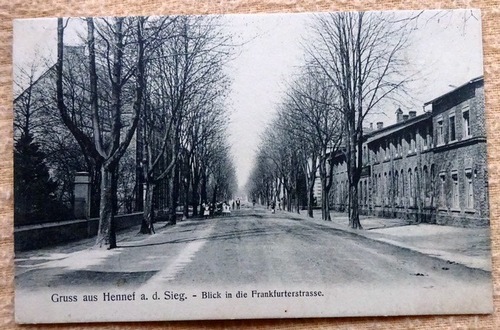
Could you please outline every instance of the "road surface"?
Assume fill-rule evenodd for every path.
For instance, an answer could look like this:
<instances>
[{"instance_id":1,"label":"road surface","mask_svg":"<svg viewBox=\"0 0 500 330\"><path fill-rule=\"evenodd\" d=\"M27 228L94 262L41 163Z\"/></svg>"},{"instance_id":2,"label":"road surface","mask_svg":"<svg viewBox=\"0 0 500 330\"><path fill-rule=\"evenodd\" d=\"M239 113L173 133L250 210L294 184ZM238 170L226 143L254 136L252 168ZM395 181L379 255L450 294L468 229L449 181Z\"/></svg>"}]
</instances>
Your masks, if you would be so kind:
<instances>
[{"instance_id":1,"label":"road surface","mask_svg":"<svg viewBox=\"0 0 500 330\"><path fill-rule=\"evenodd\" d=\"M199 299L205 288L221 289L220 294L229 288L234 290L244 288L250 295L253 289L265 291L276 289L318 289L328 293L323 300L318 300L323 309L315 310L313 305L301 309L299 315L307 316L458 313L469 312L488 312L491 308L491 273L438 259L421 253L374 240L284 212L273 213L261 208L245 208L231 212L231 216L183 221L174 226L158 228L155 235L145 236L132 231L119 233L118 249L109 250L92 249L90 240L42 250L17 253L16 258L16 298L20 305L39 304L50 299L53 292L85 292L89 290L98 294L109 292L110 288L148 293L174 288L192 288L189 299ZM241 308L227 313L227 317L250 317L257 315L263 317L286 316L288 307L267 313L273 305L262 305L256 314L245 314ZM116 318L108 312L105 317L81 316L75 320L125 320L137 320L139 314L120 315ZM166 316L162 314L147 319L181 319L192 318L192 314ZM207 304L206 314L195 314L201 317L213 317L214 313ZM222 305L216 305L217 314ZM76 307L72 315L79 312Z\"/></svg>"}]
</instances>

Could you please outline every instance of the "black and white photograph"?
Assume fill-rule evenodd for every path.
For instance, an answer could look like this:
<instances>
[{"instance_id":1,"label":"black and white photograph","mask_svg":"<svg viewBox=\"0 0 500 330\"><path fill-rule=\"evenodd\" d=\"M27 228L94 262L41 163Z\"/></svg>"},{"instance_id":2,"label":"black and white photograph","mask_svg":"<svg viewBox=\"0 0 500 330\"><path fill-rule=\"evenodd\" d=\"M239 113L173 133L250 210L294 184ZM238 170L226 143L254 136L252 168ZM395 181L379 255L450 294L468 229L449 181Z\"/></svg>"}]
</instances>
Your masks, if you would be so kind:
<instances>
[{"instance_id":1,"label":"black and white photograph","mask_svg":"<svg viewBox=\"0 0 500 330\"><path fill-rule=\"evenodd\" d=\"M492 314L493 302L481 14L477 9L446 10L96 17L75 17L16 19L13 24L15 318L17 323L47 323L419 315Z\"/></svg>"}]
</instances>

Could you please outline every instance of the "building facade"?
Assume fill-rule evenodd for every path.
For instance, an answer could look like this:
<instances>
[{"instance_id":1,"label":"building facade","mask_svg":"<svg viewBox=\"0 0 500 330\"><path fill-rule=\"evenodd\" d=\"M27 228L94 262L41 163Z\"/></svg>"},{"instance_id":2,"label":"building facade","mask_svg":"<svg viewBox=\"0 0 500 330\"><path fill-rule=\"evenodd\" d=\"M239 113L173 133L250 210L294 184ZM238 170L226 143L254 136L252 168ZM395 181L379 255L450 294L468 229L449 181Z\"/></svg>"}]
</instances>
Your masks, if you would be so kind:
<instances>
[{"instance_id":1,"label":"building facade","mask_svg":"<svg viewBox=\"0 0 500 330\"><path fill-rule=\"evenodd\" d=\"M426 112L417 116L415 111L410 111L406 116L401 109L397 109L397 123L383 128L383 123L377 123L377 129L365 135L363 146L363 167L358 189L360 212L364 214L385 217L399 217L423 222L461 226L483 226L489 224L488 185L486 154L486 138L484 100L484 79L479 77L423 105ZM332 159L334 178L330 199L333 209L343 211L348 210L348 180L344 155L340 153Z\"/></svg>"}]
</instances>

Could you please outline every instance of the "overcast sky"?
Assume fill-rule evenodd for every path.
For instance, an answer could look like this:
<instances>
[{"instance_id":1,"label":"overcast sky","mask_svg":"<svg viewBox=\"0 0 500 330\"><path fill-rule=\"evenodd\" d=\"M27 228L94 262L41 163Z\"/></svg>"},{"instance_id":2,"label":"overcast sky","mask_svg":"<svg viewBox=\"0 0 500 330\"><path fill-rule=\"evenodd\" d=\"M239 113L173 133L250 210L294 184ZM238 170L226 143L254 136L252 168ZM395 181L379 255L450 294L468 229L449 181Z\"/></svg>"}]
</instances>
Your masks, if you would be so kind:
<instances>
[{"instance_id":1,"label":"overcast sky","mask_svg":"<svg viewBox=\"0 0 500 330\"><path fill-rule=\"evenodd\" d=\"M230 139L240 187L244 185L248 177L263 128L269 123L284 92L284 84L303 62L302 43L313 18L312 14L254 14L250 15L228 15L224 20L236 43L241 45L237 50L237 55L227 70L233 81L232 88L228 102L230 109ZM408 87L414 97L414 110L421 114L423 103L451 90L473 78L483 74L482 63L481 27L480 13L468 10L446 15L425 14L419 20L418 29L412 34L411 43L405 54L412 70L419 73L419 80ZM14 78L18 73L18 68L27 66L37 57L48 59L49 63L54 61L56 49L56 19L51 19L37 20L20 20L14 22ZM385 110L385 114L368 119L372 121L384 121L385 125L395 122L396 105ZM440 19L428 20L429 16ZM409 14L402 11L401 15ZM411 109L402 109L406 112Z\"/></svg>"}]
</instances>

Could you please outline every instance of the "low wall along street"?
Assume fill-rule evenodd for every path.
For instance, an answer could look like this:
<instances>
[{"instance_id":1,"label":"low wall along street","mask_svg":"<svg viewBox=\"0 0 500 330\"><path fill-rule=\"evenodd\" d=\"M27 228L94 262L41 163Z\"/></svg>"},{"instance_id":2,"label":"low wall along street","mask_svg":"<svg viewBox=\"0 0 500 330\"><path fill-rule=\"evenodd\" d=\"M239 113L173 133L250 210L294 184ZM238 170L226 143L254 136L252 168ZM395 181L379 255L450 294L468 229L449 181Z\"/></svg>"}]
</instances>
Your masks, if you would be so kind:
<instances>
[{"instance_id":1,"label":"low wall along street","mask_svg":"<svg viewBox=\"0 0 500 330\"><path fill-rule=\"evenodd\" d=\"M15 251L22 251L31 250L77 240L94 236L97 234L99 218L93 218L88 220L84 219L47 223L34 225L21 226L14 228L14 235ZM140 224L144 213L140 212L124 215L119 215L115 216L117 231L129 228Z\"/></svg>"}]
</instances>

